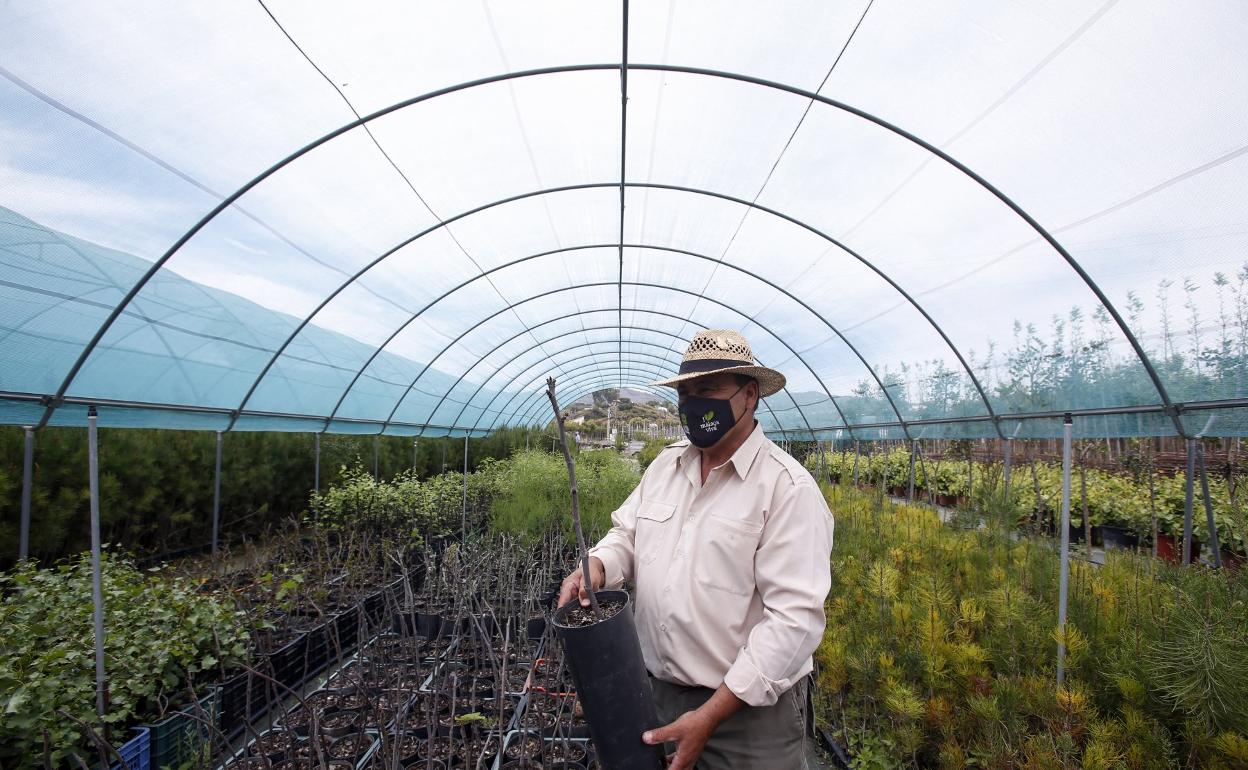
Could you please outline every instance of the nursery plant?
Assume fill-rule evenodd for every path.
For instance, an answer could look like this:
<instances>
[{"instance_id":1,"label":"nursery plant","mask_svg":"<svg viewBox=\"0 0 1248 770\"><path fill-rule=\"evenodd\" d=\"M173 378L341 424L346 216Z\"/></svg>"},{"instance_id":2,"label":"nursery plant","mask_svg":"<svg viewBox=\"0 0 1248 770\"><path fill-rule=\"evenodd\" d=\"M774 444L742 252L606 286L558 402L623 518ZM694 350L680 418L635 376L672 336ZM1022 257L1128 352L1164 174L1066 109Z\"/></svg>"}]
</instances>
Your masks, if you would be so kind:
<instances>
[{"instance_id":1,"label":"nursery plant","mask_svg":"<svg viewBox=\"0 0 1248 770\"><path fill-rule=\"evenodd\" d=\"M556 379L547 379L547 395L555 414L569 479L573 524L576 534L578 561L582 574L582 584L588 596L589 611L583 610L576 596L554 614L553 623L561 641L577 686L578 693L604 768L608 770L658 770L664 766L662 747L644 745L641 740L643 731L660 726L633 620L629 595L626 591L612 590L598 592L594 590L587 547L581 525L575 467L567 445L564 420L555 395Z\"/></svg>"},{"instance_id":2,"label":"nursery plant","mask_svg":"<svg viewBox=\"0 0 1248 770\"><path fill-rule=\"evenodd\" d=\"M1057 553L1052 540L1018 536L1010 525L990 518L980 528L963 530L945 525L931 508L887 503L849 488L829 487L826 494L839 523L825 636L816 654L818 718L855 754L855 767L1243 767L1248 734L1248 584L1236 573L1171 567L1142 555L1113 551L1102 568L1077 560L1071 567L1069 624L1060 639L1067 647L1065 684L1055 684Z\"/></svg>"},{"instance_id":3,"label":"nursery plant","mask_svg":"<svg viewBox=\"0 0 1248 770\"><path fill-rule=\"evenodd\" d=\"M223 601L200 592L197 582L163 574L162 570L141 571L123 556L105 551L101 560L106 633L105 642L108 706L102 724L96 715L90 561L87 555L42 570L29 561L0 576L0 626L5 629L0 641L0 763L7 767L43 767L46 761L68 763L74 754L92 764L98 757L79 725L86 725L115 744L123 742L126 728L158 713L160 700L174 697L188 684L204 680L221 667L243 661L245 654L245 635L236 612Z\"/></svg>"}]
</instances>

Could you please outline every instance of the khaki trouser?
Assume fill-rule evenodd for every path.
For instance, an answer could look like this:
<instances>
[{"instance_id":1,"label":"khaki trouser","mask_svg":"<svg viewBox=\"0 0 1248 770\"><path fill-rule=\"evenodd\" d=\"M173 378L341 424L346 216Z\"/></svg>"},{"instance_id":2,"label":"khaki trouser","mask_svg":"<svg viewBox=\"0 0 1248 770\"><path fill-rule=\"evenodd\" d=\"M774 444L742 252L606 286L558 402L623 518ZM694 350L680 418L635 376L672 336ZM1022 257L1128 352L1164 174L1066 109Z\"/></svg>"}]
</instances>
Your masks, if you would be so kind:
<instances>
[{"instance_id":1,"label":"khaki trouser","mask_svg":"<svg viewBox=\"0 0 1248 770\"><path fill-rule=\"evenodd\" d=\"M776 705L768 707L745 707L721 724L711 737L697 763L698 770L806 770L805 749L805 717L807 678L780 696ZM661 724L668 724L685 712L698 708L714 694L711 689L673 684L651 677L651 683ZM674 745L669 745L668 754L674 752Z\"/></svg>"}]
</instances>

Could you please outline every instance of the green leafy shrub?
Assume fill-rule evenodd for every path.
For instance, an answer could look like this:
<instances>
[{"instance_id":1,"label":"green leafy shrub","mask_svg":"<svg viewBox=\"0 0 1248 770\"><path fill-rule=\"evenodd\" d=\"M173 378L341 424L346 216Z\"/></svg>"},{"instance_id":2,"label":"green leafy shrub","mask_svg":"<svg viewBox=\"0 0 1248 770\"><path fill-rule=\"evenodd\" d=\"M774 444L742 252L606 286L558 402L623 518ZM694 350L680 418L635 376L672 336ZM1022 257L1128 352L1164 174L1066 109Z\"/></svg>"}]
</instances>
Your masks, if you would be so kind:
<instances>
[{"instance_id":1,"label":"green leafy shrub","mask_svg":"<svg viewBox=\"0 0 1248 770\"><path fill-rule=\"evenodd\" d=\"M571 500L566 466L561 456L539 451L520 452L500 465L497 493L491 508L491 525L495 530L530 537L541 537L553 528L561 530L570 543L574 537L571 520ZM613 451L580 452L575 458L582 522L587 539L595 540L611 527L610 516L624 501L641 479L630 464Z\"/></svg>"},{"instance_id":2,"label":"green leafy shrub","mask_svg":"<svg viewBox=\"0 0 1248 770\"><path fill-rule=\"evenodd\" d=\"M92 761L94 754L75 720L100 727L95 711L94 642L90 556L85 553L75 560L45 570L23 561L13 571L0 575L0 626L5 630L0 642L0 763L7 767L43 767L44 734L53 765L64 763L72 751ZM125 727L156 715L160 700L176 696L188 683L244 658L246 638L233 608L200 591L192 580L164 576L157 570L141 571L123 557L106 552L102 558L102 586L105 611L105 669L108 680L109 704L104 720L115 736L123 736Z\"/></svg>"}]
</instances>

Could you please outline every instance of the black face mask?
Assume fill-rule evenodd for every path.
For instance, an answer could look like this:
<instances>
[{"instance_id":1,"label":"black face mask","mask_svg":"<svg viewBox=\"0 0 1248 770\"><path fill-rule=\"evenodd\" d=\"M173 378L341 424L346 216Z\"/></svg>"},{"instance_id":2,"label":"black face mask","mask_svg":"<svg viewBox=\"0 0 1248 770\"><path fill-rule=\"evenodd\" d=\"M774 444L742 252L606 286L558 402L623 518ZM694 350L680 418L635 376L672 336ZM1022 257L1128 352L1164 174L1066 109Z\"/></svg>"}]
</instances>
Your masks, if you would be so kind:
<instances>
[{"instance_id":1,"label":"black face mask","mask_svg":"<svg viewBox=\"0 0 1248 770\"><path fill-rule=\"evenodd\" d=\"M731 405L731 399L746 386L742 385L728 399L719 399L691 396L682 397L678 405L681 422L686 435L694 446L705 449L714 445L736 425L736 418Z\"/></svg>"}]
</instances>

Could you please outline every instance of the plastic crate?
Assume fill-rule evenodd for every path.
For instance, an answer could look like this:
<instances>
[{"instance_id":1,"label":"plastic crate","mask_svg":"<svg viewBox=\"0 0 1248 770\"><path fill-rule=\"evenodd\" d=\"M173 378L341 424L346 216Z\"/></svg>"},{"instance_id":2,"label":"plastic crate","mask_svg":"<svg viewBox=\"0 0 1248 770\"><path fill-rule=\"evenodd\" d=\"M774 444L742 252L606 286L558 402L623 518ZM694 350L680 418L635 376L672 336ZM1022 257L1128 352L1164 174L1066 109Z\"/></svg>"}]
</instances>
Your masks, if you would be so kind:
<instances>
[{"instance_id":1,"label":"plastic crate","mask_svg":"<svg viewBox=\"0 0 1248 770\"><path fill-rule=\"evenodd\" d=\"M110 770L151 770L150 763L151 754L150 747L150 730L145 727L134 728L134 736L116 749L122 761L112 765Z\"/></svg>"},{"instance_id":2,"label":"plastic crate","mask_svg":"<svg viewBox=\"0 0 1248 770\"><path fill-rule=\"evenodd\" d=\"M147 726L150 731L151 757L153 770L175 769L195 760L204 747L210 745L214 733L220 724L220 694L216 687L197 702L199 706L189 705L158 722ZM207 720L210 724L206 725L202 720Z\"/></svg>"},{"instance_id":3,"label":"plastic crate","mask_svg":"<svg viewBox=\"0 0 1248 770\"><path fill-rule=\"evenodd\" d=\"M303 684L308 675L307 656L307 634L301 634L292 641L280 649L270 653L269 657L272 668L272 676L286 688L296 689ZM278 699L283 699L289 695L287 690L278 687Z\"/></svg>"},{"instance_id":4,"label":"plastic crate","mask_svg":"<svg viewBox=\"0 0 1248 770\"><path fill-rule=\"evenodd\" d=\"M228 737L232 738L242 732L246 725L253 722L266 712L272 699L270 683L245 671L241 671L227 680L220 688L221 703L220 708L222 730ZM250 703L248 690L250 685Z\"/></svg>"}]
</instances>

